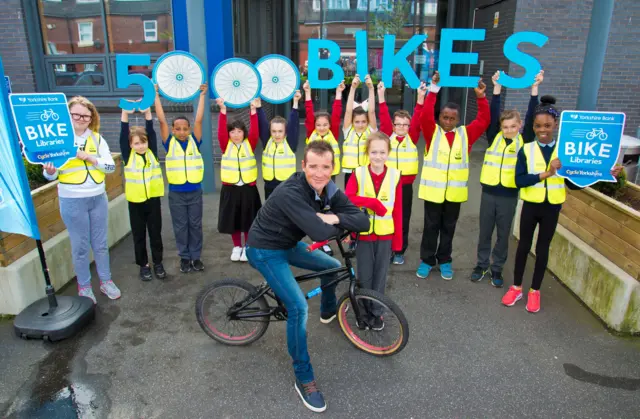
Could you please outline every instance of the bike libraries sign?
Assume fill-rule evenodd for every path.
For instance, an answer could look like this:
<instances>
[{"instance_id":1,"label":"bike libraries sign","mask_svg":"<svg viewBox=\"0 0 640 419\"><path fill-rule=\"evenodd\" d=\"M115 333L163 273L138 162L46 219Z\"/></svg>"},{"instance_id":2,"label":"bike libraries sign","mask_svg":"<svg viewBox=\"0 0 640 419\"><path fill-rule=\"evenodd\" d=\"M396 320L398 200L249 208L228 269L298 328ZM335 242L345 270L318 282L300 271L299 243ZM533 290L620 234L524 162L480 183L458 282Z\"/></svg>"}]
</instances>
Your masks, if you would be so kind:
<instances>
[{"instance_id":1,"label":"bike libraries sign","mask_svg":"<svg viewBox=\"0 0 640 419\"><path fill-rule=\"evenodd\" d=\"M558 139L558 157L562 164L562 168L558 171L558 175L569 179L578 186L587 187L599 181L612 182L617 181L610 173L618 158L621 140L624 131L625 113L613 112L572 111L563 111L560 120Z\"/></svg>"},{"instance_id":2,"label":"bike libraries sign","mask_svg":"<svg viewBox=\"0 0 640 419\"><path fill-rule=\"evenodd\" d=\"M38 93L34 94L10 94L10 102L14 119L23 148L23 152L28 161L35 164L53 163L55 167L60 167L69 159L75 157L77 148L74 142L75 136L66 98L63 93Z\"/></svg>"}]
</instances>

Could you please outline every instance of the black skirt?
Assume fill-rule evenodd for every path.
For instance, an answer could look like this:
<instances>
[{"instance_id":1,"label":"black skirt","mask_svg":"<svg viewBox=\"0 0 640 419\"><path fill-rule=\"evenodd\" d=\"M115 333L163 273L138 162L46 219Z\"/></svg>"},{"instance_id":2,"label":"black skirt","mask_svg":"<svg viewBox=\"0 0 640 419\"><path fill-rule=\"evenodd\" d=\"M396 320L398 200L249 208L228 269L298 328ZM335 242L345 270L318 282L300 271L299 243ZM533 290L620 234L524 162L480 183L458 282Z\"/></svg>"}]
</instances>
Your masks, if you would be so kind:
<instances>
[{"instance_id":1,"label":"black skirt","mask_svg":"<svg viewBox=\"0 0 640 419\"><path fill-rule=\"evenodd\" d=\"M257 214L261 207L261 199L256 185L244 185L240 186L223 184L221 188L218 222L218 231L223 234L232 234L237 231L244 232L248 232Z\"/></svg>"}]
</instances>

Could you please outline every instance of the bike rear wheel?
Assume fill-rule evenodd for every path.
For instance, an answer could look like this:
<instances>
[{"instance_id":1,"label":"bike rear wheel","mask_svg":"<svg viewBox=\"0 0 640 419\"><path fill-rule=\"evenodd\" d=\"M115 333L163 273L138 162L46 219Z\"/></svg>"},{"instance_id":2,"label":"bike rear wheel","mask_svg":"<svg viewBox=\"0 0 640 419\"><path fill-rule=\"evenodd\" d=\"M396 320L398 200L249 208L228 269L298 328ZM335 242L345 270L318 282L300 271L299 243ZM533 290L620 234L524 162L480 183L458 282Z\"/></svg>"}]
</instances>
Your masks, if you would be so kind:
<instances>
[{"instance_id":1,"label":"bike rear wheel","mask_svg":"<svg viewBox=\"0 0 640 419\"><path fill-rule=\"evenodd\" d=\"M256 293L256 288L245 280L231 279L225 279L216 282L203 289L198 296L195 308L198 323L206 334L220 343L236 346L247 345L259 339L267 330L269 323L269 315L262 316L249 319L231 319L227 312L235 306L240 307L243 302ZM269 308L266 298L262 296L242 310L242 314L267 312Z\"/></svg>"},{"instance_id":2,"label":"bike rear wheel","mask_svg":"<svg viewBox=\"0 0 640 419\"><path fill-rule=\"evenodd\" d=\"M355 298L358 303L361 312L365 313L366 318L361 319L362 324L357 324L355 312L351 306L351 301L348 293L344 294L338 302L337 315L340 326L347 339L360 350L376 356L390 356L398 353L408 344L409 334L408 321L399 307L389 298L372 290L358 288L355 292ZM384 327L380 330L373 330L369 325L373 316L364 308L373 305L377 305L381 308Z\"/></svg>"}]
</instances>

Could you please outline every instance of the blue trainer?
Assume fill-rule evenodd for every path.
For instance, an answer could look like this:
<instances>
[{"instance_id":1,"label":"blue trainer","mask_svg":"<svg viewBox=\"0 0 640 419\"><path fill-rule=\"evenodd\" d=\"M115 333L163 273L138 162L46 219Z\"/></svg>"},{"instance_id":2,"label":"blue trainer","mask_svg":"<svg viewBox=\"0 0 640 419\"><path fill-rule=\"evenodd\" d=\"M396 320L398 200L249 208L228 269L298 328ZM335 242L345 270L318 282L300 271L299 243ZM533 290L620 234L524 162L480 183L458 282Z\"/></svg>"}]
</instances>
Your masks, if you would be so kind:
<instances>
[{"instance_id":1,"label":"blue trainer","mask_svg":"<svg viewBox=\"0 0 640 419\"><path fill-rule=\"evenodd\" d=\"M504 281L501 272L492 272L491 284L495 287L498 288L502 288L503 286Z\"/></svg>"},{"instance_id":2,"label":"blue trainer","mask_svg":"<svg viewBox=\"0 0 640 419\"><path fill-rule=\"evenodd\" d=\"M317 388L315 380L308 383L303 384L296 378L295 388L300 397L307 408L314 412L324 412L327 407L322 394Z\"/></svg>"},{"instance_id":3,"label":"blue trainer","mask_svg":"<svg viewBox=\"0 0 640 419\"><path fill-rule=\"evenodd\" d=\"M396 253L393 258L393 259L392 263L396 265L400 265L404 264L405 260L404 259L404 255L402 254Z\"/></svg>"},{"instance_id":4,"label":"blue trainer","mask_svg":"<svg viewBox=\"0 0 640 419\"><path fill-rule=\"evenodd\" d=\"M427 278L430 272L433 267L423 262L422 261L416 272L417 277L422 278Z\"/></svg>"},{"instance_id":5,"label":"blue trainer","mask_svg":"<svg viewBox=\"0 0 640 419\"><path fill-rule=\"evenodd\" d=\"M441 277L446 280L450 280L453 279L453 272L451 263L445 263L439 265L441 273Z\"/></svg>"}]
</instances>

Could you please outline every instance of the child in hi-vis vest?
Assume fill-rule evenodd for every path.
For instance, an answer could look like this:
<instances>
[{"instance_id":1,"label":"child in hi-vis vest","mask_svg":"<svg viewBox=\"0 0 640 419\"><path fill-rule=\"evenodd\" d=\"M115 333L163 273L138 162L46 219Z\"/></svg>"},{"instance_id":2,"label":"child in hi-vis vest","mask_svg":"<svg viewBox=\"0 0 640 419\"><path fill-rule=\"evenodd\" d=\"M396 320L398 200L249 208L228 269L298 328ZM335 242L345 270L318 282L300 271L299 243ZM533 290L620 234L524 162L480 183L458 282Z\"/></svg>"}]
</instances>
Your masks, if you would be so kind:
<instances>
[{"instance_id":1,"label":"child in hi-vis vest","mask_svg":"<svg viewBox=\"0 0 640 419\"><path fill-rule=\"evenodd\" d=\"M254 153L259 138L258 129L258 119L256 109L260 99L253 100L250 107L250 129L248 133L244 123L240 120L235 120L227 123L227 110L223 98L218 98L216 102L220 109L218 128L219 145L223 154L221 164L221 179L222 185L220 193L218 224L218 232L225 234L230 234L233 242L233 248L230 257L232 261L247 261L246 250L247 235L252 223L261 207L261 200L256 184L258 173L257 163ZM244 233L245 244L243 247L241 240L242 233Z\"/></svg>"},{"instance_id":2,"label":"child in hi-vis vest","mask_svg":"<svg viewBox=\"0 0 640 419\"><path fill-rule=\"evenodd\" d=\"M384 293L392 251L400 251L402 247L402 186L400 182L401 172L394 168L385 166L391 148L389 136L380 132L369 134L366 145L366 151L369 161L368 165L358 167L350 178L345 193L355 205L365 208L370 216L370 227L368 232L361 232L356 251L358 279L362 287ZM383 307L369 305L365 307L368 313L367 324L358 327L381 331L384 327Z\"/></svg>"},{"instance_id":3,"label":"child in hi-vis vest","mask_svg":"<svg viewBox=\"0 0 640 419\"><path fill-rule=\"evenodd\" d=\"M265 201L278 185L289 178L296 170L296 158L295 153L298 145L299 125L298 103L301 97L300 91L296 91L293 98L293 103L288 121L280 116L276 116L269 123L259 100L257 102L257 109L260 137L263 143L262 164L262 174L264 181Z\"/></svg>"},{"instance_id":4,"label":"child in hi-vis vest","mask_svg":"<svg viewBox=\"0 0 640 419\"><path fill-rule=\"evenodd\" d=\"M156 96L155 105L156 112L159 123L164 146L167 151L165 159L165 166L166 174L169 185L169 205L178 253L181 259L180 266L180 271L184 273L204 270L204 265L201 260L201 255L203 239L202 222L203 205L201 184L204 174L204 163L199 150L202 139L202 124L205 111L209 111L207 94L208 90L207 83L200 86L201 91L194 125L192 130L188 119L182 115L174 118L170 132L159 96Z\"/></svg>"},{"instance_id":5,"label":"child in hi-vis vest","mask_svg":"<svg viewBox=\"0 0 640 419\"><path fill-rule=\"evenodd\" d=\"M345 113L343 121L343 134L344 138L342 154L342 169L345 174L345 188L348 183L349 178L353 172L358 167L368 165L367 155L365 150L368 136L377 130L377 125L375 109L375 90L370 76L366 75L365 81L369 94L367 101L360 104L355 103L355 94L360 84L360 79L357 74L353 79L347 101Z\"/></svg>"},{"instance_id":6,"label":"child in hi-vis vest","mask_svg":"<svg viewBox=\"0 0 640 419\"><path fill-rule=\"evenodd\" d=\"M152 277L152 271L149 262L146 244L146 236L149 235L153 266L153 271L158 279L164 279L166 274L163 264L163 257L161 199L164 194L164 182L161 168L157 158L157 139L153 124L151 109L139 110L145 116L145 127L137 126L130 127L129 118L135 111L122 110L121 119L120 146L124 165L125 189L125 195L128 202L129 216L134 244L135 262L140 268L140 278L144 281L150 281Z\"/></svg>"},{"instance_id":7,"label":"child in hi-vis vest","mask_svg":"<svg viewBox=\"0 0 640 419\"><path fill-rule=\"evenodd\" d=\"M401 171L401 178L403 202L403 233L403 242L402 249L394 254L392 263L398 265L404 264L404 255L408 247L410 221L412 212L413 192L413 184L419 170L419 158L417 145L420 135L420 119L427 90L426 84L423 82L417 90L417 102L412 116L407 110L397 110L391 118L385 97L386 89L382 81L377 85L379 106L380 131L389 136L391 143L391 149L386 165Z\"/></svg>"},{"instance_id":8,"label":"child in hi-vis vest","mask_svg":"<svg viewBox=\"0 0 640 419\"><path fill-rule=\"evenodd\" d=\"M106 141L99 133L100 127L100 117L94 104L84 97L75 96L68 103L72 120L76 143L84 144L78 150L75 158L68 161L59 168L55 168L50 162L44 165L44 176L49 180L59 179L58 190L60 213L69 234L71 245L73 263L78 285L78 295L91 298L95 304L96 299L91 286L90 251L93 250L97 272L101 282L100 291L112 299L119 299L122 294L111 278L109 251L107 242L108 220L108 201L105 189L105 174L115 172L115 164Z\"/></svg>"},{"instance_id":9,"label":"child in hi-vis vest","mask_svg":"<svg viewBox=\"0 0 640 419\"><path fill-rule=\"evenodd\" d=\"M500 114L500 96L502 88L498 81L499 71L492 76L492 81L494 86L491 104L491 123L486 133L487 139L489 144L485 154L480 180L482 187L479 222L479 237L477 249L477 264L470 277L471 282L480 282L491 269L491 284L496 287L503 287L502 271L508 255L508 247L510 231L518 200L518 191L515 181L515 174L517 155L524 142L520 130L522 123L519 112L515 110L506 110ZM497 239L492 251L492 239L495 228ZM538 76L534 85L536 90L540 80Z\"/></svg>"},{"instance_id":10,"label":"child in hi-vis vest","mask_svg":"<svg viewBox=\"0 0 640 419\"><path fill-rule=\"evenodd\" d=\"M536 228L538 229L535 266L531 286L528 293L526 310L534 314L540 310L540 290L548 262L549 248L557 226L560 211L566 198L566 186L572 189L581 189L569 180L558 176L556 172L562 167L557 151L557 142L554 135L557 129L560 112L555 106L555 98L551 96L542 96L540 103L533 111L529 109L525 122L525 141L529 133L534 135L533 141L527 143L519 150L516 166L515 182L520 191L520 198L523 202L520 218L520 239L516 253L514 268L514 283L502 298L502 305L512 306L523 297L522 288L523 276ZM623 166L617 166L611 170L611 174L617 177ZM532 96L532 100L537 101L537 91Z\"/></svg>"}]
</instances>

